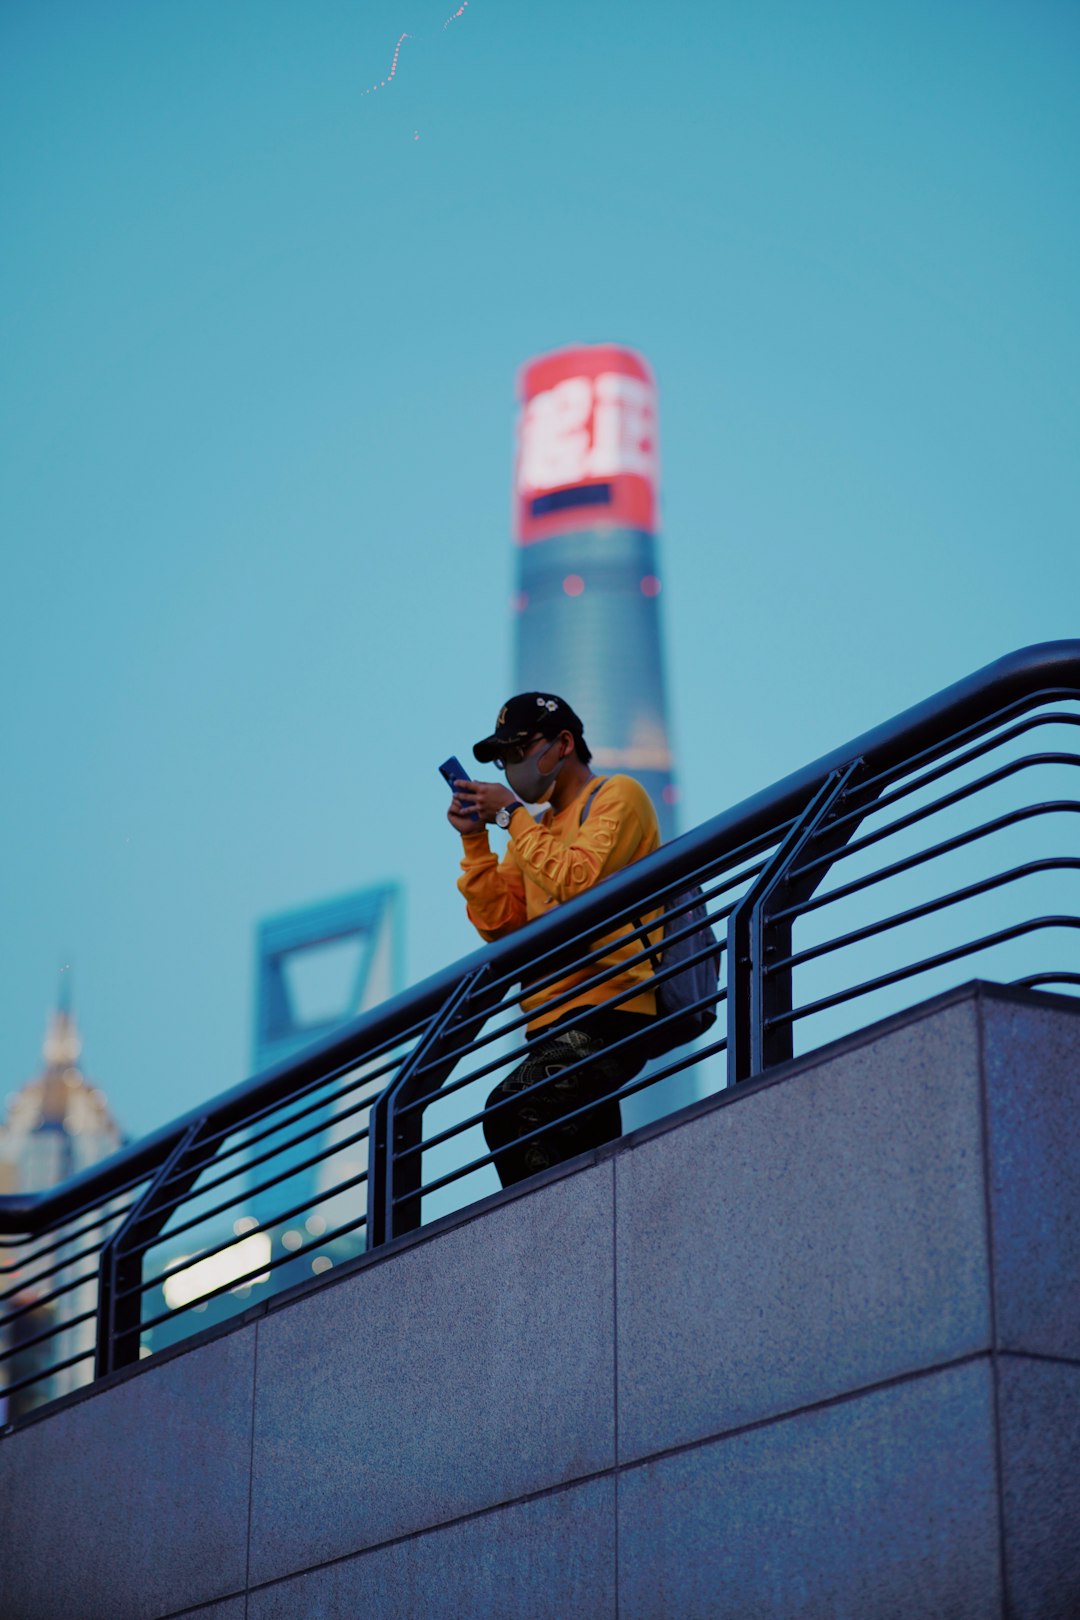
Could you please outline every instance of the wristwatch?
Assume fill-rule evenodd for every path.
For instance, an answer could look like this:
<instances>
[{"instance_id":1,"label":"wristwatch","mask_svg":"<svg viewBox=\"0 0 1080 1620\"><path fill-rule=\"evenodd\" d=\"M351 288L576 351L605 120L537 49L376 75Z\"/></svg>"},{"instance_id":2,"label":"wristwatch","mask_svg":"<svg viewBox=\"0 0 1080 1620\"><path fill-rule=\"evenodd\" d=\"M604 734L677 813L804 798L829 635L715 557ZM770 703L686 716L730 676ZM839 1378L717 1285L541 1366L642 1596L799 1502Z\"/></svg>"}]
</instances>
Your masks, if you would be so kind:
<instances>
[{"instance_id":1,"label":"wristwatch","mask_svg":"<svg viewBox=\"0 0 1080 1620\"><path fill-rule=\"evenodd\" d=\"M509 805L499 808L495 815L495 825L504 830L508 829L512 815L517 809L523 807L517 800Z\"/></svg>"}]
</instances>

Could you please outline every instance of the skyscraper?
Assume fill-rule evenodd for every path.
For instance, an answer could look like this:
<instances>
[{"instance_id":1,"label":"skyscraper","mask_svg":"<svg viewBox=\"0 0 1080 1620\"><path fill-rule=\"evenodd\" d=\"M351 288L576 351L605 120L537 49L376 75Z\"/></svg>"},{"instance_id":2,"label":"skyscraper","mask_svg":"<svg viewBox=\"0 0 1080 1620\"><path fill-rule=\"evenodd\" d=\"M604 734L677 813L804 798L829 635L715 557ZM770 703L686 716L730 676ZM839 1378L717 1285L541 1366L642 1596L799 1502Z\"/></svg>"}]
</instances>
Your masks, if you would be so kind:
<instances>
[{"instance_id":1,"label":"skyscraper","mask_svg":"<svg viewBox=\"0 0 1080 1620\"><path fill-rule=\"evenodd\" d=\"M259 925L257 944L257 991L254 1056L257 1069L284 1061L309 1044L386 999L401 987L401 887L387 882L265 920ZM337 1182L362 1172L366 1165L366 1144L334 1152L336 1144L354 1136L366 1121L366 1113L345 1112L341 1118L330 1103L320 1116L326 1127L318 1137L300 1142L273 1162L277 1173L291 1164L305 1164L288 1182L286 1203L313 1200ZM322 1205L323 1224L364 1212L367 1187L363 1185ZM260 1219L272 1219L284 1196L280 1190L254 1197L253 1208ZM319 1151L325 1156L314 1166L305 1163ZM344 1109L356 1108L356 1097L345 1098Z\"/></svg>"},{"instance_id":2,"label":"skyscraper","mask_svg":"<svg viewBox=\"0 0 1080 1620\"><path fill-rule=\"evenodd\" d=\"M401 889L395 884L381 884L270 918L259 923L257 945L257 995L253 1062L258 1070L286 1059L346 1021L386 999L401 986Z\"/></svg>"},{"instance_id":3,"label":"skyscraper","mask_svg":"<svg viewBox=\"0 0 1080 1620\"><path fill-rule=\"evenodd\" d=\"M155 1351L184 1337L193 1326L183 1311L189 1304L207 1326L226 1319L253 1301L316 1275L364 1249L365 1233L354 1224L366 1214L366 1182L327 1197L328 1189L363 1174L367 1164L367 1143L358 1140L380 1082L338 1098L344 1076L302 1098L276 1131L259 1122L252 1139L252 1165L236 1158L236 1176L255 1188L267 1178L283 1178L266 1190L248 1192L242 1215L210 1213L205 1226L184 1232L180 1249L171 1256L163 1301L177 1316L154 1328L151 1343ZM387 882L265 919L258 924L256 943L256 995L253 1057L256 1071L280 1064L394 993L401 985L401 889ZM210 1298L203 1297L265 1262L278 1264ZM350 1232L334 1237L336 1226L352 1226ZM254 1230L264 1220L271 1229L265 1233Z\"/></svg>"},{"instance_id":4,"label":"skyscraper","mask_svg":"<svg viewBox=\"0 0 1080 1620\"><path fill-rule=\"evenodd\" d=\"M108 1156L122 1145L123 1137L102 1091L87 1078L77 1063L83 1046L65 987L58 1005L50 1016L43 1047L43 1067L41 1073L8 1098L7 1116L0 1124L0 1192L35 1192L48 1190Z\"/></svg>"},{"instance_id":5,"label":"skyscraper","mask_svg":"<svg viewBox=\"0 0 1080 1620\"><path fill-rule=\"evenodd\" d=\"M642 356L625 347L605 344L561 349L526 362L519 374L520 413L513 500L518 572L514 691L548 690L563 695L581 717L597 772L631 774L645 786L656 808L664 842L677 834L677 797L668 731L659 600L661 585L657 556L659 481L657 393L651 369ZM623 1129L634 1129L697 1098L698 1070L690 1068L622 1101Z\"/></svg>"},{"instance_id":6,"label":"skyscraper","mask_svg":"<svg viewBox=\"0 0 1080 1620\"><path fill-rule=\"evenodd\" d=\"M518 550L515 690L557 691L580 713L597 770L635 775L654 799L665 842L676 834L676 798L667 722L659 599L661 585L657 559L658 501L658 441L656 387L648 362L629 348L605 344L565 348L528 361L519 374L520 417L514 486L514 536Z\"/></svg>"},{"instance_id":7,"label":"skyscraper","mask_svg":"<svg viewBox=\"0 0 1080 1620\"><path fill-rule=\"evenodd\" d=\"M7 1294L11 1323L6 1340L0 1340L0 1422L19 1416L90 1381L97 1295L96 1265L85 1257L107 1236L117 1200L101 1209L97 1226L75 1221L73 1237L64 1238L64 1226L49 1234L47 1242L60 1244L40 1260L36 1241L0 1251L4 1267L0 1287ZM60 1002L48 1021L41 1072L8 1098L6 1118L0 1121L0 1193L46 1192L115 1152L125 1140L102 1091L87 1078L79 1065L82 1044L64 980ZM50 1365L59 1369L50 1376L40 1376ZM59 1328L64 1319L74 1325Z\"/></svg>"}]
</instances>

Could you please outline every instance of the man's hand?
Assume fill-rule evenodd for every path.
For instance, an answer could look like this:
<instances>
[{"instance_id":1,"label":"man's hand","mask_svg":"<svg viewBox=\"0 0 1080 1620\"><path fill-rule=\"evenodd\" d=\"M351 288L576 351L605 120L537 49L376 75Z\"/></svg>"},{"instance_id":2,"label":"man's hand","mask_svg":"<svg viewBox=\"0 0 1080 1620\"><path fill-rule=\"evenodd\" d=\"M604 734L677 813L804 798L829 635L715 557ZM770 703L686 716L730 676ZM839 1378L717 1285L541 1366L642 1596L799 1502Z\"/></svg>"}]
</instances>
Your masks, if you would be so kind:
<instances>
[{"instance_id":1,"label":"man's hand","mask_svg":"<svg viewBox=\"0 0 1080 1620\"><path fill-rule=\"evenodd\" d=\"M482 831L483 823L474 818L470 808L466 808L462 799L455 793L447 813L447 819L456 830L463 835Z\"/></svg>"},{"instance_id":2,"label":"man's hand","mask_svg":"<svg viewBox=\"0 0 1080 1620\"><path fill-rule=\"evenodd\" d=\"M492 823L499 808L518 802L511 791L500 784L461 780L455 783L455 793L446 817L459 833L466 834L478 831L483 825ZM474 819L474 813L479 819Z\"/></svg>"}]
</instances>

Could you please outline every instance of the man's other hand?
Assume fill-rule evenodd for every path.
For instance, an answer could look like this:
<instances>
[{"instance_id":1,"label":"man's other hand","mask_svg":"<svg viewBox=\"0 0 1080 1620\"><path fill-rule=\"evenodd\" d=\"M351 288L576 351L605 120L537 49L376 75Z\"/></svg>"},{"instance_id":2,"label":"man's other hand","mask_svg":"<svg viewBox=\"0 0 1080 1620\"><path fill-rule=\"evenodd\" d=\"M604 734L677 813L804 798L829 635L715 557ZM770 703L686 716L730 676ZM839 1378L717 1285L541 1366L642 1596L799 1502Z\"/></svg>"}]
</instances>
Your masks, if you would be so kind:
<instances>
[{"instance_id":1,"label":"man's other hand","mask_svg":"<svg viewBox=\"0 0 1080 1620\"><path fill-rule=\"evenodd\" d=\"M517 802L513 793L503 785L492 783L462 780L455 783L455 791L446 818L462 834L478 831L482 825L493 823L496 812L502 807Z\"/></svg>"},{"instance_id":2,"label":"man's other hand","mask_svg":"<svg viewBox=\"0 0 1080 1620\"><path fill-rule=\"evenodd\" d=\"M466 808L461 798L455 793L447 813L447 819L455 830L464 835L477 832L482 830L483 824L475 818L470 808Z\"/></svg>"}]
</instances>

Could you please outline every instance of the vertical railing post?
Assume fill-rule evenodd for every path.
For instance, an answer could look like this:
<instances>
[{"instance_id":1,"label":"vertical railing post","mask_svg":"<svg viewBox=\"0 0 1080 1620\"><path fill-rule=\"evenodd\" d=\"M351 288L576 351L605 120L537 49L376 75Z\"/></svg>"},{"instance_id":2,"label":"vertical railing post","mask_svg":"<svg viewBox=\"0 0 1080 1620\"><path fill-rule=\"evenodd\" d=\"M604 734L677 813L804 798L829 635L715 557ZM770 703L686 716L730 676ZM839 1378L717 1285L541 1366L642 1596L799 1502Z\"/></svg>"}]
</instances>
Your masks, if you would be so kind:
<instances>
[{"instance_id":1,"label":"vertical railing post","mask_svg":"<svg viewBox=\"0 0 1080 1620\"><path fill-rule=\"evenodd\" d=\"M369 1170L370 1190L368 1221L368 1248L376 1248L404 1232L416 1229L421 1223L422 1154L413 1151L399 1163L399 1155L421 1144L424 1109L419 1107L400 1113L401 1106L435 1095L458 1058L451 1054L443 1065L438 1065L439 1052L451 1034L458 1045L467 1045L489 1015L488 1008L468 1019L459 1019L490 970L486 964L460 981L439 1011L393 1081L378 1097L372 1109ZM415 1072L422 1066L426 1067L423 1076Z\"/></svg>"},{"instance_id":2,"label":"vertical railing post","mask_svg":"<svg viewBox=\"0 0 1080 1620\"><path fill-rule=\"evenodd\" d=\"M204 1167L204 1162L185 1168L186 1160L209 1132L209 1121L201 1119L192 1124L159 1167L151 1183L101 1249L99 1261L95 1377L99 1377L138 1360L142 1299L139 1289L142 1279L142 1248L135 1254L125 1253L125 1244L156 1237L167 1220L176 1197L185 1197Z\"/></svg>"},{"instance_id":3,"label":"vertical railing post","mask_svg":"<svg viewBox=\"0 0 1080 1620\"><path fill-rule=\"evenodd\" d=\"M864 762L858 759L832 772L729 917L727 945L728 983L728 1083L734 1085L792 1057L793 1037L791 1021L770 1027L770 1021L792 1008L792 977L790 969L767 973L768 959L782 960L791 954L792 918L775 924L772 913L807 901L829 870L825 864L801 880L791 878L792 870L811 845L828 855L846 844L859 822L854 820L830 836L829 826Z\"/></svg>"}]
</instances>

